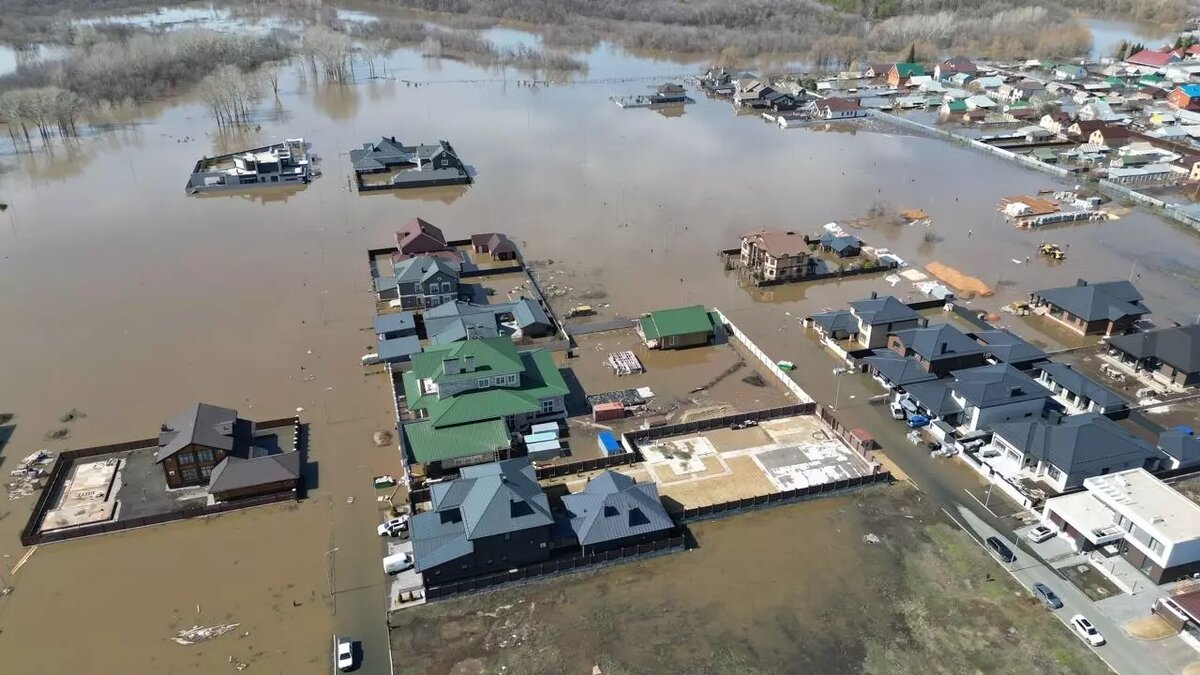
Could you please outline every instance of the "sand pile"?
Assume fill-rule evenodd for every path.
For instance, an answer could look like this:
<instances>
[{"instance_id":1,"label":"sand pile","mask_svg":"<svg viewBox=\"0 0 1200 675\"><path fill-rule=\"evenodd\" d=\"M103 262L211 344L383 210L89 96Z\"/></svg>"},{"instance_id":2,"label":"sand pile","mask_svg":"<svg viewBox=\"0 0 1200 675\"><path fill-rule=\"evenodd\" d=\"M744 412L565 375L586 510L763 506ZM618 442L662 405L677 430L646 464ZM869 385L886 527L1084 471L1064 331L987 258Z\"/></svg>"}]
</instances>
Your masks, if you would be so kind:
<instances>
[{"instance_id":1,"label":"sand pile","mask_svg":"<svg viewBox=\"0 0 1200 675\"><path fill-rule=\"evenodd\" d=\"M917 221L929 219L929 215L921 209L905 209L900 212L901 218L908 221Z\"/></svg>"},{"instance_id":2,"label":"sand pile","mask_svg":"<svg viewBox=\"0 0 1200 675\"><path fill-rule=\"evenodd\" d=\"M960 298L969 299L977 296L988 297L994 294L993 290L979 279L965 274L953 268L935 261L925 265L925 269L933 276L954 289Z\"/></svg>"}]
</instances>

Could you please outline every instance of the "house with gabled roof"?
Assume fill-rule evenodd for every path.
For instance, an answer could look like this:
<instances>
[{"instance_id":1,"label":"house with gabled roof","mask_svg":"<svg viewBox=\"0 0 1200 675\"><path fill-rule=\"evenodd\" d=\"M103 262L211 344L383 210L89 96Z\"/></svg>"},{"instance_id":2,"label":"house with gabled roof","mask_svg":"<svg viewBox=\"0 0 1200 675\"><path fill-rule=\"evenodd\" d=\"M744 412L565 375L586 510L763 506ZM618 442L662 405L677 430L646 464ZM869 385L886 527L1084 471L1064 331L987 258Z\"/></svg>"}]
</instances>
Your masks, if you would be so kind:
<instances>
[{"instance_id":1,"label":"house with gabled roof","mask_svg":"<svg viewBox=\"0 0 1200 675\"><path fill-rule=\"evenodd\" d=\"M1149 374L1156 379L1182 387L1200 386L1200 325L1191 325L1113 336L1107 340L1111 352L1123 363L1135 369Z\"/></svg>"},{"instance_id":2,"label":"house with gabled roof","mask_svg":"<svg viewBox=\"0 0 1200 675\"><path fill-rule=\"evenodd\" d=\"M1163 461L1163 455L1155 447L1101 414L1092 412L1063 418L1058 424L1042 420L1015 421L993 425L993 448L1002 454L991 465L1004 476L1011 478L1030 478L1041 482L1057 493L1081 485L1087 478L1135 468L1158 469Z\"/></svg>"},{"instance_id":3,"label":"house with gabled roof","mask_svg":"<svg viewBox=\"0 0 1200 675\"><path fill-rule=\"evenodd\" d=\"M517 247L505 234L497 233L484 233L472 235L471 240L474 253L485 253L490 255L493 260L515 260L517 256Z\"/></svg>"},{"instance_id":4,"label":"house with gabled roof","mask_svg":"<svg viewBox=\"0 0 1200 675\"><path fill-rule=\"evenodd\" d=\"M971 432L1007 421L1040 418L1052 394L1023 372L1007 364L995 364L951 372L952 379L947 383L953 403L963 410L956 423Z\"/></svg>"},{"instance_id":5,"label":"house with gabled roof","mask_svg":"<svg viewBox=\"0 0 1200 675\"><path fill-rule=\"evenodd\" d=\"M978 70L977 65L969 58L958 54L935 65L933 77L938 80L947 80L952 76L958 74L963 74L968 76L972 76L976 74Z\"/></svg>"},{"instance_id":6,"label":"house with gabled roof","mask_svg":"<svg viewBox=\"0 0 1200 675\"><path fill-rule=\"evenodd\" d=\"M870 298L849 303L850 312L858 321L858 340L867 348L876 349L886 346L889 334L895 331L918 327L921 318L916 311L891 295L881 297L873 291Z\"/></svg>"},{"instance_id":7,"label":"house with gabled roof","mask_svg":"<svg viewBox=\"0 0 1200 675\"><path fill-rule=\"evenodd\" d=\"M809 245L805 237L795 232L772 229L760 229L743 234L741 238L741 252L740 263L743 268L767 281L800 279L811 275L815 268L815 260L810 256Z\"/></svg>"},{"instance_id":8,"label":"house with gabled roof","mask_svg":"<svg viewBox=\"0 0 1200 675\"><path fill-rule=\"evenodd\" d=\"M647 347L654 349L676 349L710 344L715 340L717 320L713 314L700 305L663 310L658 310L644 314L638 319L637 330Z\"/></svg>"},{"instance_id":9,"label":"house with gabled roof","mask_svg":"<svg viewBox=\"0 0 1200 675\"><path fill-rule=\"evenodd\" d=\"M932 326L924 325L920 327L895 331L888 337L888 348L899 356L913 359L926 371L937 376L947 375L952 371L984 365L986 357L986 350L975 341L950 324L937 324Z\"/></svg>"},{"instance_id":10,"label":"house with gabled roof","mask_svg":"<svg viewBox=\"0 0 1200 675\"><path fill-rule=\"evenodd\" d=\"M1131 283L1124 280L1092 283L1080 278L1074 286L1046 289L1033 292L1030 297L1030 304L1036 309L1043 310L1047 316L1081 335L1101 334L1107 336L1122 335L1130 331L1138 320L1151 312L1142 302L1143 297Z\"/></svg>"},{"instance_id":11,"label":"house with gabled roof","mask_svg":"<svg viewBox=\"0 0 1200 675\"><path fill-rule=\"evenodd\" d=\"M380 300L397 300L401 309L418 311L455 301L458 297L460 269L458 265L449 261L428 255L420 255L401 259L395 262L391 275L376 277L375 288Z\"/></svg>"},{"instance_id":12,"label":"house with gabled roof","mask_svg":"<svg viewBox=\"0 0 1200 675\"><path fill-rule=\"evenodd\" d=\"M521 298L513 302L483 305L459 301L446 303L426 311L423 315L426 336L431 344L440 345L466 340L507 336L514 340L544 336L554 332L554 324L539 302L530 298Z\"/></svg>"},{"instance_id":13,"label":"house with gabled roof","mask_svg":"<svg viewBox=\"0 0 1200 675\"><path fill-rule=\"evenodd\" d=\"M1094 412L1115 418L1128 414L1129 402L1103 385L1081 373L1067 364L1047 361L1039 364L1034 369L1038 382L1053 392L1055 400L1062 404L1070 414Z\"/></svg>"},{"instance_id":14,"label":"house with gabled roof","mask_svg":"<svg viewBox=\"0 0 1200 675\"><path fill-rule=\"evenodd\" d=\"M431 510L413 514L410 523L414 568L422 574L424 585L430 586L544 561L551 555L551 529L554 522L548 498L537 481L534 469L528 458L516 458L461 468L458 479L430 485Z\"/></svg>"},{"instance_id":15,"label":"house with gabled roof","mask_svg":"<svg viewBox=\"0 0 1200 675\"><path fill-rule=\"evenodd\" d=\"M1048 360L1048 356L1044 351L1015 334L1006 329L980 330L968 335L983 347L992 363L1006 363L1022 370L1027 370L1040 362Z\"/></svg>"},{"instance_id":16,"label":"house with gabled roof","mask_svg":"<svg viewBox=\"0 0 1200 675\"><path fill-rule=\"evenodd\" d=\"M395 260L400 260L418 255L432 255L452 251L457 254L449 245L441 229L421 218L413 218L406 222L395 234L397 252L394 256ZM456 259L461 259L456 255Z\"/></svg>"},{"instance_id":17,"label":"house with gabled roof","mask_svg":"<svg viewBox=\"0 0 1200 675\"><path fill-rule=\"evenodd\" d=\"M927 370L921 362L914 358L908 358L889 350L880 350L873 355L864 358L862 362L873 377L884 386L890 389L904 389L916 383L937 380L939 376Z\"/></svg>"},{"instance_id":18,"label":"house with gabled roof","mask_svg":"<svg viewBox=\"0 0 1200 675\"><path fill-rule=\"evenodd\" d=\"M513 434L526 433L532 424L565 418L568 388L550 353L542 348L519 353L509 337L494 337L426 347L411 357L412 369L402 375L405 415L420 420L403 425L403 436L406 462L425 465L427 474L433 475L445 469L493 461L507 456Z\"/></svg>"},{"instance_id":19,"label":"house with gabled roof","mask_svg":"<svg viewBox=\"0 0 1200 675\"><path fill-rule=\"evenodd\" d=\"M921 64L915 63L897 63L892 65L888 72L888 84L892 87L898 87L907 84L912 76L922 76L926 75L924 68Z\"/></svg>"},{"instance_id":20,"label":"house with gabled roof","mask_svg":"<svg viewBox=\"0 0 1200 675\"><path fill-rule=\"evenodd\" d=\"M350 151L349 155L360 193L380 189L410 188L468 184L473 180L454 149L447 141L439 141L435 144L405 145L392 136L373 143L365 143L361 148Z\"/></svg>"},{"instance_id":21,"label":"house with gabled roof","mask_svg":"<svg viewBox=\"0 0 1200 675\"><path fill-rule=\"evenodd\" d=\"M649 542L663 537L673 529L674 524L660 500L656 482L638 482L629 476L611 471L606 471L590 479L582 490L562 497L569 524L585 554L589 554Z\"/></svg>"},{"instance_id":22,"label":"house with gabled roof","mask_svg":"<svg viewBox=\"0 0 1200 675\"><path fill-rule=\"evenodd\" d=\"M1170 64L1178 62L1181 59L1174 53L1145 49L1129 56L1125 61L1126 63L1144 70L1147 69L1151 70L1164 69Z\"/></svg>"}]
</instances>

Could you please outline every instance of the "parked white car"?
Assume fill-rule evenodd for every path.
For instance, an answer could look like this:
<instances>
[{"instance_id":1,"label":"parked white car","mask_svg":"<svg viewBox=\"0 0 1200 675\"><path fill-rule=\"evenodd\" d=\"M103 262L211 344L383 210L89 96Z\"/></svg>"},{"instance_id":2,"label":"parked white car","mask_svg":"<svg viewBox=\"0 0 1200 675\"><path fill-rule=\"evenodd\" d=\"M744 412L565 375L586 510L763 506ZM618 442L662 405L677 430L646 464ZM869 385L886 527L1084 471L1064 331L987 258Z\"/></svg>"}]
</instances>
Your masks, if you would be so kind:
<instances>
[{"instance_id":1,"label":"parked white car","mask_svg":"<svg viewBox=\"0 0 1200 675\"><path fill-rule=\"evenodd\" d=\"M335 665L337 669L344 672L353 669L355 662L353 651L353 639L346 637L335 637Z\"/></svg>"},{"instance_id":2,"label":"parked white car","mask_svg":"<svg viewBox=\"0 0 1200 675\"><path fill-rule=\"evenodd\" d=\"M401 532L407 529L408 525L408 516L400 516L388 520L380 524L377 528L377 532L379 536L395 537Z\"/></svg>"},{"instance_id":3,"label":"parked white car","mask_svg":"<svg viewBox=\"0 0 1200 675\"><path fill-rule=\"evenodd\" d=\"M390 575L394 575L407 570L413 568L414 562L411 553L405 552L387 556L383 558L383 567L386 574Z\"/></svg>"},{"instance_id":4,"label":"parked white car","mask_svg":"<svg viewBox=\"0 0 1200 675\"><path fill-rule=\"evenodd\" d=\"M903 407L897 402L890 403L890 412L893 419L898 420L902 420L906 419L906 413Z\"/></svg>"},{"instance_id":5,"label":"parked white car","mask_svg":"<svg viewBox=\"0 0 1200 675\"><path fill-rule=\"evenodd\" d=\"M1072 616L1070 623L1073 629L1086 641L1093 647L1101 646L1105 644L1105 639L1092 623L1087 618L1080 614Z\"/></svg>"},{"instance_id":6,"label":"parked white car","mask_svg":"<svg viewBox=\"0 0 1200 675\"><path fill-rule=\"evenodd\" d=\"M1057 535L1056 534L1055 530L1044 525L1039 525L1028 532L1027 536L1030 540L1036 543L1041 543L1050 539Z\"/></svg>"}]
</instances>

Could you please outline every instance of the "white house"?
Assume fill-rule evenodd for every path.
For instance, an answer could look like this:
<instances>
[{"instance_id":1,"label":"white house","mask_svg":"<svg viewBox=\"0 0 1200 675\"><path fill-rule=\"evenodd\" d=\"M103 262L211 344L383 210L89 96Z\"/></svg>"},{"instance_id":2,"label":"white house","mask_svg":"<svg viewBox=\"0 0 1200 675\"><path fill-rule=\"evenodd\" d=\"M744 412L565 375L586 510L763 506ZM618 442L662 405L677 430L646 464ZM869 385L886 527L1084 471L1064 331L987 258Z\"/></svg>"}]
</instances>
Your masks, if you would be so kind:
<instances>
[{"instance_id":1,"label":"white house","mask_svg":"<svg viewBox=\"0 0 1200 675\"><path fill-rule=\"evenodd\" d=\"M1049 499L1043 507L1043 520L1054 527L1081 552L1111 545L1131 564L1156 583L1170 582L1200 571L1200 506L1141 468L1088 478L1083 484L1087 491Z\"/></svg>"},{"instance_id":2,"label":"white house","mask_svg":"<svg viewBox=\"0 0 1200 675\"><path fill-rule=\"evenodd\" d=\"M1051 394L1027 375L1009 364L996 364L951 371L950 378L913 384L907 388L907 393L921 411L932 419L941 419L968 432L989 428L1002 422L1039 419Z\"/></svg>"}]
</instances>

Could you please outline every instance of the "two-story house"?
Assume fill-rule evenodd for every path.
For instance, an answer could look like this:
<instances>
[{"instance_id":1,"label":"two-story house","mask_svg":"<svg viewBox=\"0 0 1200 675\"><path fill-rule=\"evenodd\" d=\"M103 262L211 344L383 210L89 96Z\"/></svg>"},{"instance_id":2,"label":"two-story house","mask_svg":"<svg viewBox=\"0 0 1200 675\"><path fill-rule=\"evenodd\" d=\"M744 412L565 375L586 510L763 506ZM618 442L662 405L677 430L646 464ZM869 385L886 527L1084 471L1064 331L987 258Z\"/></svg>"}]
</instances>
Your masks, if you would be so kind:
<instances>
[{"instance_id":1,"label":"two-story house","mask_svg":"<svg viewBox=\"0 0 1200 675\"><path fill-rule=\"evenodd\" d=\"M404 415L419 420L402 426L406 463L425 464L427 475L435 475L445 469L488 462L507 457L513 434L527 433L532 424L565 418L568 387L548 351L541 349L519 352L507 336L485 339L472 339L445 345L429 346L411 357L412 369L403 374Z\"/></svg>"},{"instance_id":2,"label":"two-story house","mask_svg":"<svg viewBox=\"0 0 1200 675\"><path fill-rule=\"evenodd\" d=\"M1000 454L990 465L1001 474L1012 479L1027 478L1040 481L1055 493L1077 487L1087 478L1135 468L1159 469L1164 461L1164 455L1153 446L1097 412L1064 417L1057 425L1045 420L1014 421L993 425L992 448Z\"/></svg>"},{"instance_id":3,"label":"two-story house","mask_svg":"<svg viewBox=\"0 0 1200 675\"><path fill-rule=\"evenodd\" d=\"M959 55L943 61L934 66L934 78L938 80L948 80L953 76L957 74L963 74L969 77L974 76L978 71L977 65L972 60L967 57Z\"/></svg>"},{"instance_id":4,"label":"two-story house","mask_svg":"<svg viewBox=\"0 0 1200 675\"><path fill-rule=\"evenodd\" d=\"M1043 507L1043 521L1054 527L1081 552L1113 544L1121 556L1155 583L1174 581L1200 572L1200 506L1143 469L1131 470L1091 477L1083 481L1085 491L1049 499Z\"/></svg>"},{"instance_id":5,"label":"two-story house","mask_svg":"<svg viewBox=\"0 0 1200 675\"><path fill-rule=\"evenodd\" d=\"M938 376L948 375L951 371L971 368L985 364L987 353L983 347L953 326L945 323L933 326L925 325L921 327L895 331L888 337L888 348L900 356L914 359L925 371Z\"/></svg>"},{"instance_id":6,"label":"two-story house","mask_svg":"<svg viewBox=\"0 0 1200 675\"><path fill-rule=\"evenodd\" d=\"M907 395L919 411L933 419L941 419L954 426L970 431L989 428L997 423L1018 420L1031 420L1040 418L1050 397L1050 393L1021 371L1007 364L995 364L950 372L950 378L915 383L907 387Z\"/></svg>"},{"instance_id":7,"label":"two-story house","mask_svg":"<svg viewBox=\"0 0 1200 675\"><path fill-rule=\"evenodd\" d=\"M888 336L893 332L918 327L921 319L917 312L893 296L880 296L873 291L870 298L849 303L850 312L858 324L856 333L859 341L864 347L875 349L885 347L888 342Z\"/></svg>"},{"instance_id":8,"label":"two-story house","mask_svg":"<svg viewBox=\"0 0 1200 675\"><path fill-rule=\"evenodd\" d=\"M1054 393L1054 399L1064 406L1069 414L1077 414L1085 412L1094 412L1118 419L1127 415L1129 406L1128 401L1101 384L1077 371L1068 364L1046 361L1036 366L1034 370L1037 376L1037 381Z\"/></svg>"},{"instance_id":9,"label":"two-story house","mask_svg":"<svg viewBox=\"0 0 1200 675\"><path fill-rule=\"evenodd\" d=\"M808 245L803 236L794 232L766 229L762 229L743 234L741 241L741 264L743 268L768 281L798 279L811 275L816 262L810 257Z\"/></svg>"},{"instance_id":10,"label":"two-story house","mask_svg":"<svg viewBox=\"0 0 1200 675\"><path fill-rule=\"evenodd\" d=\"M394 277L394 293L380 292L380 299L394 298L399 300L401 308L407 310L420 310L434 307L457 300L459 288L459 267L453 263L443 259L425 255L420 255L415 257L404 259L396 263L393 269Z\"/></svg>"},{"instance_id":11,"label":"two-story house","mask_svg":"<svg viewBox=\"0 0 1200 675\"><path fill-rule=\"evenodd\" d=\"M415 569L423 575L424 585L430 586L479 575L497 572L547 560L551 551L551 527L554 522L547 497L537 481L534 469L527 457L462 467L457 479L430 485L431 510L417 513L410 518L410 529Z\"/></svg>"},{"instance_id":12,"label":"two-story house","mask_svg":"<svg viewBox=\"0 0 1200 675\"><path fill-rule=\"evenodd\" d=\"M454 260L461 260L461 256L454 247L449 246L443 232L437 227L421 218L413 218L405 223L395 234L397 251L394 257L397 261L406 258L422 255L433 255Z\"/></svg>"}]
</instances>

